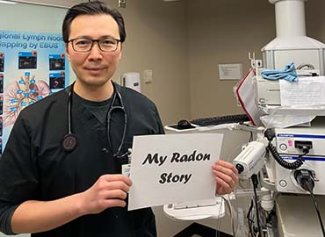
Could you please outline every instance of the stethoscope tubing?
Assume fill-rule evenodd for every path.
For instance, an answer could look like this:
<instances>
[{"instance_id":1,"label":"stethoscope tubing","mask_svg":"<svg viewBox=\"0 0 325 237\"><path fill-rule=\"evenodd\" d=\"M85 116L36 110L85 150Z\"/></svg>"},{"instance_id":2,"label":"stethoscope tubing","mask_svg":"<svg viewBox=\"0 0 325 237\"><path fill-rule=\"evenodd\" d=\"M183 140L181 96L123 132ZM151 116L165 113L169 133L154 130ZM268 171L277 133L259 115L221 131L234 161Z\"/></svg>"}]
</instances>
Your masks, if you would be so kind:
<instances>
[{"instance_id":1,"label":"stethoscope tubing","mask_svg":"<svg viewBox=\"0 0 325 237\"><path fill-rule=\"evenodd\" d=\"M117 150L114 154L114 151L112 156L120 158L123 157L128 154L127 153L123 154L120 154L123 146L126 135L127 125L127 116L121 94L120 93L116 87L113 82L114 92L113 97L110 108L109 109L107 113L107 140L109 145L113 152L113 148L112 143L110 138L111 120L112 115L113 111L118 109L122 111L124 114L124 120L122 138ZM72 121L72 113L73 95L73 91L74 83L73 83L70 88L68 96L67 116L68 124L68 132L64 137L62 141L62 144L64 151L69 152L73 151L77 146L78 143L77 138L73 132ZM115 105L115 104L118 98L120 105Z\"/></svg>"}]
</instances>

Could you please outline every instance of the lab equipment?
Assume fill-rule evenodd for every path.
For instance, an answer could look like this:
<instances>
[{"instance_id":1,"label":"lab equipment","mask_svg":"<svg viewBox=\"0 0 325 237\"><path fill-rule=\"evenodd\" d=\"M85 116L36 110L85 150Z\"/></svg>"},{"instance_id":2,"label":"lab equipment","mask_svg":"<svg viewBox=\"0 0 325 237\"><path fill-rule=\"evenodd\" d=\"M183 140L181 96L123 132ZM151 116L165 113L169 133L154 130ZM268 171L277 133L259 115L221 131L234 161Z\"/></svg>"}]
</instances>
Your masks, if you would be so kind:
<instances>
[{"instance_id":1,"label":"lab equipment","mask_svg":"<svg viewBox=\"0 0 325 237\"><path fill-rule=\"evenodd\" d=\"M199 220L209 218L222 218L225 214L225 207L224 200L220 197L216 197L213 199L205 200L201 200L193 202L185 202L172 204L168 204L164 205L163 209L166 214L171 218L177 220Z\"/></svg>"},{"instance_id":2,"label":"lab equipment","mask_svg":"<svg viewBox=\"0 0 325 237\"><path fill-rule=\"evenodd\" d=\"M324 75L324 53L325 45L319 41L306 36L305 7L305 0L269 0L270 3L275 4L276 24L276 38L274 39L262 48L263 58L263 64L266 69L276 69L285 68L283 67L292 61L298 69L300 65L313 65L314 69L319 70L320 75Z\"/></svg>"},{"instance_id":3,"label":"lab equipment","mask_svg":"<svg viewBox=\"0 0 325 237\"><path fill-rule=\"evenodd\" d=\"M263 63L259 63L254 57L254 70L253 77L256 106L265 128L264 140L254 130L255 126L248 124L244 126L228 125L229 133L247 133L248 139L236 144L225 136L222 149L228 145L226 153L221 152L221 157L227 156L227 152L233 153L229 147L246 144L244 149L230 158L237 168L242 180L254 177L254 189L245 189L252 198L247 217L252 236L267 237L276 236L275 231L282 237L296 236L320 236L323 226L315 221L312 227L309 220L318 218L310 204L310 197L306 198L306 194L315 195L325 195L325 178L322 172L325 167L325 106L318 107L313 105L312 111L301 107L282 106L280 86L283 81L269 79L283 79L279 72L289 72L289 79L298 83L303 79L310 80L317 78L321 80L325 78L325 44L321 42L306 36L304 13L304 5L307 0L269 0L270 3L275 4L276 15L277 37L269 43L262 49ZM211 118L206 120L199 119L189 120L193 127L181 131L170 126L165 128L170 132L220 132L217 128L226 129L216 121L218 120ZM289 115L298 119L306 115L312 115L306 124L305 118L300 121L288 122L284 115ZM275 123L265 124L265 116L269 116ZM309 208L306 216L302 215L303 211L302 205ZM289 217L297 214L298 218L293 222ZM246 210L246 206L238 205L238 209ZM257 196L261 196L261 203L257 202ZM270 136L270 131L274 131L274 135ZM266 76L266 72L273 77ZM288 193L295 194L289 197ZM257 215L252 214L254 209ZM307 108L312 108L307 103ZM325 210L322 205L321 210ZM316 232L312 228L317 228ZM325 199L321 196L320 200ZM300 97L304 96L303 92ZM303 225L304 231L301 230Z\"/></svg>"},{"instance_id":4,"label":"lab equipment","mask_svg":"<svg viewBox=\"0 0 325 237\"><path fill-rule=\"evenodd\" d=\"M256 105L255 110L250 112L258 115L265 128L265 136L268 140L268 144L263 142L266 152L262 153L263 145L258 149L255 142L259 142L260 138L255 136L247 146L250 150L244 151L235 158L233 163L242 171L241 178L247 178L259 171L259 177L262 188L266 188L271 192L267 195L261 195L262 200L266 198L268 204L272 204L271 199L276 203L276 209L270 211L273 205L267 205L261 216L266 215L266 218L250 219L250 231L253 236L262 235L261 226L264 236L274 236L277 232L281 237L296 236L320 236L321 231L324 237L324 228L320 216L316 227L318 231L311 230L311 225L305 225L313 214L315 219L318 212L316 199L313 195L324 195L325 187L324 177L322 173L324 169L325 155L324 143L325 135L325 112L322 99L325 61L325 44L306 36L304 13L304 0L268 0L275 5L276 15L277 37L269 43L262 49L263 57L263 68L255 63L255 58L253 63L254 73L252 78ZM286 208L292 196L285 196L288 192L296 195L309 194L313 199L317 212L309 211L307 216L302 215L303 211L296 214L300 217L293 224L288 215L296 216L293 206ZM304 90L297 90L283 91L289 83L302 86ZM311 201L303 198L299 204L295 206L296 211L298 206L306 205ZM304 226L304 231L296 230L292 225ZM263 210L256 204L250 206L257 211ZM270 215L274 211L277 215L277 220ZM271 230L270 225L280 228ZM258 166L252 161L261 162ZM249 168L256 169L251 173ZM282 81L288 79L295 82ZM307 85L313 81L313 85ZM260 205L265 206L263 201ZM310 90L314 92L305 93ZM314 235L308 233L319 233ZM252 201L256 200L256 196Z\"/></svg>"},{"instance_id":5,"label":"lab equipment","mask_svg":"<svg viewBox=\"0 0 325 237\"><path fill-rule=\"evenodd\" d=\"M319 214L320 223L311 225L307 224L312 216L314 220L317 216L315 212L311 210L309 197L299 198L303 194L311 194L317 211L317 202L313 195L324 195L325 187L324 176L321 172L324 168L325 154L324 144L325 134L325 126L324 107L316 105L309 101L303 101L306 91L300 91L300 95L290 96L302 100L304 106L299 107L298 104L281 101L283 95L281 89L285 82L266 77L265 72L275 73L289 65L294 65L297 77L296 83L324 79L325 44L306 36L304 9L305 0L269 0L270 3L275 4L276 16L276 27L277 37L262 48L264 68L256 67L254 80L255 86L255 100L259 110L260 118L266 128L265 136L268 140L267 151L261 158L265 163L265 167L261 169L260 176L261 185L271 190L271 195L276 205L275 213L277 218L267 223L272 218L269 209L264 213L268 218L264 220L260 219L262 227L266 236L278 235L282 237L295 236L321 236L321 230L325 230ZM308 211L300 209L301 205L310 207ZM287 193L294 193L296 196L287 196ZM293 222L289 215L297 217ZM271 224L275 229L271 230L267 227ZM297 227L303 226L304 231ZM260 208L255 205L255 209ZM317 228L316 232L313 228Z\"/></svg>"},{"instance_id":6,"label":"lab equipment","mask_svg":"<svg viewBox=\"0 0 325 237\"><path fill-rule=\"evenodd\" d=\"M245 145L242 152L234 159L233 163L238 171L239 174L241 178L245 179L249 179L252 175L257 174L258 174L263 167L265 162L263 158L264 158L266 151L266 147L264 143L256 141L251 141L253 142L249 142L246 146Z\"/></svg>"},{"instance_id":7,"label":"lab equipment","mask_svg":"<svg viewBox=\"0 0 325 237\"><path fill-rule=\"evenodd\" d=\"M263 107L263 108L281 106L280 89L280 84L278 80L272 80L264 79L262 75L263 70L266 70L262 68L257 68L256 71L255 81L256 85L256 93L258 106ZM298 76L297 80L299 84L299 78L303 77L312 79L320 75L320 71L318 70L303 69L301 70L296 70L297 76Z\"/></svg>"},{"instance_id":8,"label":"lab equipment","mask_svg":"<svg viewBox=\"0 0 325 237\"><path fill-rule=\"evenodd\" d=\"M298 76L302 76L325 75L324 67L325 53L325 44L315 39L306 36L305 9L305 0L297 0L293 1L289 0L269 0L270 3L275 4L276 18L276 38L274 39L262 48L263 60L264 69L282 69L289 63L294 63L296 67ZM260 75L262 69L257 71L256 81L257 85L257 100L260 106L281 106L279 91L279 82L263 79Z\"/></svg>"},{"instance_id":9,"label":"lab equipment","mask_svg":"<svg viewBox=\"0 0 325 237\"><path fill-rule=\"evenodd\" d=\"M297 179L297 173L301 170L308 170L312 175L315 182L314 194L325 195L325 177L324 173L325 165L325 125L324 117L320 117L312 121L311 127L293 127L280 129L280 128L275 129L276 149L281 157L288 162L295 162L301 155L303 159L303 163L299 168L291 170L284 168L276 163L274 168L276 180L275 185L277 192L294 193L309 193L299 185Z\"/></svg>"}]
</instances>

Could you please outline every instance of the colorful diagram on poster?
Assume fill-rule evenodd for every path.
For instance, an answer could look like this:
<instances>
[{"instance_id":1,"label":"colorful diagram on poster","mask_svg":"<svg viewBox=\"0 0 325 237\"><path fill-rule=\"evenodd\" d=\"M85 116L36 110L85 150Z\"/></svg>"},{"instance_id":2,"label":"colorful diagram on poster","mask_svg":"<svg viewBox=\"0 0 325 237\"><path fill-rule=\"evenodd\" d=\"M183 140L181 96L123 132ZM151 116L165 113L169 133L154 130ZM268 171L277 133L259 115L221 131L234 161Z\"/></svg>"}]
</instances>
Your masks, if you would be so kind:
<instances>
[{"instance_id":1,"label":"colorful diagram on poster","mask_svg":"<svg viewBox=\"0 0 325 237\"><path fill-rule=\"evenodd\" d=\"M36 33L28 32L0 31L0 131L0 152L5 145L12 127L16 120L21 110L33 103L43 98L64 88L70 84L68 75L69 71L68 62L65 56L65 46L61 34L51 33Z\"/></svg>"}]
</instances>

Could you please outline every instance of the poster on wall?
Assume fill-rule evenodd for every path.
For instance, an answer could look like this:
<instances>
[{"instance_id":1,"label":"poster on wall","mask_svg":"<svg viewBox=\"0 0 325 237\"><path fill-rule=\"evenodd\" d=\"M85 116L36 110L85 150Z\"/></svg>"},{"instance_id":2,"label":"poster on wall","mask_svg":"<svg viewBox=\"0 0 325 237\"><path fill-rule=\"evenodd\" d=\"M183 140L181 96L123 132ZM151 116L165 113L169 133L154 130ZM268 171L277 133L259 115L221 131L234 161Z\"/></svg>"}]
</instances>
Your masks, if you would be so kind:
<instances>
[{"instance_id":1,"label":"poster on wall","mask_svg":"<svg viewBox=\"0 0 325 237\"><path fill-rule=\"evenodd\" d=\"M65 54L65 46L61 34L51 33L20 32L14 31L0 31L0 150L1 154L6 143L12 127L22 109L31 104L41 99L66 87L69 83L69 70L68 61Z\"/></svg>"}]
</instances>

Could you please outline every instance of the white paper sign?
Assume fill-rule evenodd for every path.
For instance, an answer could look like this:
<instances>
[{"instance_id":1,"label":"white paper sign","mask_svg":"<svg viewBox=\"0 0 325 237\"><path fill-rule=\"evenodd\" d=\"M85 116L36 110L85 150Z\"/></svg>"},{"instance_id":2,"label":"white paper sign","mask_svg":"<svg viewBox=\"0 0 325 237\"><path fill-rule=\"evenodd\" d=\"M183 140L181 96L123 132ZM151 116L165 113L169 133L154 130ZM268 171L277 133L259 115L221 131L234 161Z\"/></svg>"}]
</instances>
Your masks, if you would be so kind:
<instances>
[{"instance_id":1,"label":"white paper sign","mask_svg":"<svg viewBox=\"0 0 325 237\"><path fill-rule=\"evenodd\" d=\"M220 80L237 80L241 79L243 75L242 74L242 64L219 64L219 76Z\"/></svg>"},{"instance_id":2,"label":"white paper sign","mask_svg":"<svg viewBox=\"0 0 325 237\"><path fill-rule=\"evenodd\" d=\"M310 105L308 106L315 105L325 105L325 76L319 76L317 77L299 77L297 82L289 82L284 80L280 80L280 86L281 106L295 106Z\"/></svg>"},{"instance_id":3,"label":"white paper sign","mask_svg":"<svg viewBox=\"0 0 325 237\"><path fill-rule=\"evenodd\" d=\"M134 137L131 162L130 177L133 183L129 193L129 198L128 209L132 210L152 206L156 206L173 203L206 199L210 199L215 196L216 184L212 170L213 163L219 159L222 144L223 134L215 133L196 133L194 134L180 134L158 135L138 136Z\"/></svg>"}]
</instances>

